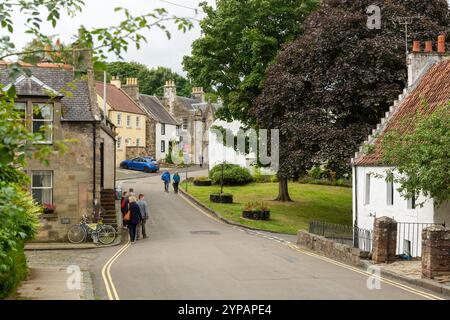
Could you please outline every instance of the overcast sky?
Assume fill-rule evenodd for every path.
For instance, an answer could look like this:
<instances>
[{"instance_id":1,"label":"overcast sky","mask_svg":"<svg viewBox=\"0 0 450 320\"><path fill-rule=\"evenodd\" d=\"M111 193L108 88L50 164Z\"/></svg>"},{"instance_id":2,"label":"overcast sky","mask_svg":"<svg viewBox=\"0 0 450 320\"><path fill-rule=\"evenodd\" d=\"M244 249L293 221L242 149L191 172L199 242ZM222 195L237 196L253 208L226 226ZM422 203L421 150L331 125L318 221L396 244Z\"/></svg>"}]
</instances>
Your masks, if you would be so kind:
<instances>
[{"instance_id":1,"label":"overcast sky","mask_svg":"<svg viewBox=\"0 0 450 320\"><path fill-rule=\"evenodd\" d=\"M157 0L85 0L86 5L82 13L72 19L63 17L60 21L55 29L46 25L43 29L44 33L51 35L57 34L65 44L73 41L73 37L77 32L78 26L83 25L86 27L100 27L109 26L122 20L122 14L114 12L114 8L119 6L128 8L132 14L139 15L157 8L164 7L172 15L202 19L206 15L200 11L196 16L195 11L188 8L198 8L198 4L201 0L169 0L165 1ZM194 21L195 28L185 33L177 30L176 26L169 22L172 38L169 40L161 30L156 28L152 31L146 32L149 42L147 45L144 44L139 51L132 47L123 56L126 61L135 61L143 63L150 67L163 66L169 67L178 72L184 74L181 64L183 56L189 54L191 50L191 45L194 40L200 36L200 29L198 22ZM17 47L20 48L33 38L24 33L24 29L25 18L18 14L14 18L16 23L15 27L14 38ZM207 0L210 4L214 4L216 0ZM178 4L179 6L170 4L170 2Z\"/></svg>"}]
</instances>

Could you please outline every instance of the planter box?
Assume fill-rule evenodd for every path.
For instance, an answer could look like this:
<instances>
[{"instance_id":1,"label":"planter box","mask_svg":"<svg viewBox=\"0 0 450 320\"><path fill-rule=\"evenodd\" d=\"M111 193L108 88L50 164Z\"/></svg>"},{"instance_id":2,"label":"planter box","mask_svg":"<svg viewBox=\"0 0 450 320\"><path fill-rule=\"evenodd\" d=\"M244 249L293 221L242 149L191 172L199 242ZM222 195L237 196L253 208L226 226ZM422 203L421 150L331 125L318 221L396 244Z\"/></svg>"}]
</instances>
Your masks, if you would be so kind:
<instances>
[{"instance_id":1,"label":"planter box","mask_svg":"<svg viewBox=\"0 0 450 320\"><path fill-rule=\"evenodd\" d=\"M193 186L210 186L212 185L212 181L210 180L194 180L193 184L195 185Z\"/></svg>"},{"instance_id":2,"label":"planter box","mask_svg":"<svg viewBox=\"0 0 450 320\"><path fill-rule=\"evenodd\" d=\"M256 220L269 220L270 218L270 211L243 211L242 213L242 217L247 219Z\"/></svg>"},{"instance_id":3,"label":"planter box","mask_svg":"<svg viewBox=\"0 0 450 320\"><path fill-rule=\"evenodd\" d=\"M233 196L231 195L225 194L219 195L221 194L211 194L210 197L210 201L216 203L233 203Z\"/></svg>"}]
</instances>

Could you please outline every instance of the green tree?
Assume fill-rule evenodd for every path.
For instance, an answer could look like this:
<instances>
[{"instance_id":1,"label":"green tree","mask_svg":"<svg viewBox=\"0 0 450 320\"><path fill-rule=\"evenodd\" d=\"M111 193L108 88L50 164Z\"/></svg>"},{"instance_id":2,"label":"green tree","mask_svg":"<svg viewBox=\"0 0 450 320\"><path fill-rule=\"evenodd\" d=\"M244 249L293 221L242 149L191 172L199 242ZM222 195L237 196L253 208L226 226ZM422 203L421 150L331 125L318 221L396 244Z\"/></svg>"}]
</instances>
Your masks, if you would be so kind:
<instances>
[{"instance_id":1,"label":"green tree","mask_svg":"<svg viewBox=\"0 0 450 320\"><path fill-rule=\"evenodd\" d=\"M414 128L406 132L400 128L385 135L382 140L383 160L384 163L396 165L396 169L392 170L388 170L387 175L393 181L400 184L399 190L406 198L410 198L421 193L434 199L437 205L439 205L446 201L450 200L450 101L447 105L438 106L433 112L422 112L425 110L419 110L416 112L415 119L407 119L407 124L414 124ZM430 107L425 103L423 108Z\"/></svg>"},{"instance_id":2,"label":"green tree","mask_svg":"<svg viewBox=\"0 0 450 320\"><path fill-rule=\"evenodd\" d=\"M224 101L224 107L218 112L218 116L226 120L239 119L247 124L255 123L250 108L253 101L261 92L267 66L272 62L276 54L283 44L294 39L300 34L302 22L317 6L318 0L218 0L216 9L206 3L201 4L202 9L208 16L201 21L202 36L193 43L191 56L184 57L183 64L185 69L195 85L207 88L215 88Z\"/></svg>"},{"instance_id":3,"label":"green tree","mask_svg":"<svg viewBox=\"0 0 450 320\"><path fill-rule=\"evenodd\" d=\"M125 62L119 61L117 62L108 63L107 68L108 74L112 76L119 76L124 82L126 77L133 77L138 79L140 90L141 93L145 94L161 96L163 95L163 89L164 85L167 80L174 80L177 86L177 95L189 97L191 96L192 87L188 79L168 68L164 67L159 67L150 69L146 66L140 63L134 62Z\"/></svg>"},{"instance_id":4,"label":"green tree","mask_svg":"<svg viewBox=\"0 0 450 320\"><path fill-rule=\"evenodd\" d=\"M374 2L381 6L383 24L380 30L367 28L367 7L375 3L370 0L345 1L323 0L320 9L312 14L305 24L304 33L291 43L286 45L277 57L276 61L269 69L263 92L254 105L253 112L259 125L266 128L276 128L280 130L280 192L279 199L288 199L287 179L300 176L313 166L325 163L331 170L341 174L349 170L349 162L353 153L407 85L404 27L395 22L397 17L421 15L409 29L409 39L436 40L439 33L449 28L449 11L445 0L422 1L384 0Z\"/></svg>"}]
</instances>

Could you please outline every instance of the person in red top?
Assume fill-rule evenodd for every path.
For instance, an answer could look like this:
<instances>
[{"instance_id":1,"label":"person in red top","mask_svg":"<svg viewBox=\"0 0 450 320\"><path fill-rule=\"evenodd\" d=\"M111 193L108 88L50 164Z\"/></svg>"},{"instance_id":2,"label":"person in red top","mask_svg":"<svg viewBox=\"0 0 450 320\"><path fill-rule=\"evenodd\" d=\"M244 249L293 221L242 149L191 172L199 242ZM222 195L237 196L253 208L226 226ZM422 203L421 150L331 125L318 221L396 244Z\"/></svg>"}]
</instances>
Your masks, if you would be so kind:
<instances>
[{"instance_id":1,"label":"person in red top","mask_svg":"<svg viewBox=\"0 0 450 320\"><path fill-rule=\"evenodd\" d=\"M122 196L121 203L121 207L122 217L124 217L126 213L127 213L129 209L129 205L128 192L126 191L124 191ZM123 221L123 227L126 228L126 221Z\"/></svg>"}]
</instances>

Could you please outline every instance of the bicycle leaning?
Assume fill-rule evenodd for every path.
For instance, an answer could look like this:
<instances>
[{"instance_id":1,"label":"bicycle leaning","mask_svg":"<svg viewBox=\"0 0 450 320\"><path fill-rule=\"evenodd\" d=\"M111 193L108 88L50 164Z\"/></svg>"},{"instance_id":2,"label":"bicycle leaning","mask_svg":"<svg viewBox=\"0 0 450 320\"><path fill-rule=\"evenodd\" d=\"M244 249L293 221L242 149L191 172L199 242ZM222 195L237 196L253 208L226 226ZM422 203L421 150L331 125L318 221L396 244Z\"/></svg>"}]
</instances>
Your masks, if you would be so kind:
<instances>
[{"instance_id":1,"label":"bicycle leaning","mask_svg":"<svg viewBox=\"0 0 450 320\"><path fill-rule=\"evenodd\" d=\"M88 223L88 219L86 215L83 215L81 222L77 225L72 226L68 231L67 236L70 243L77 244L84 242L89 235L93 239L94 243L99 243L106 245L113 243L116 238L117 234L115 228L109 225L103 224L101 218L98 223Z\"/></svg>"}]
</instances>

